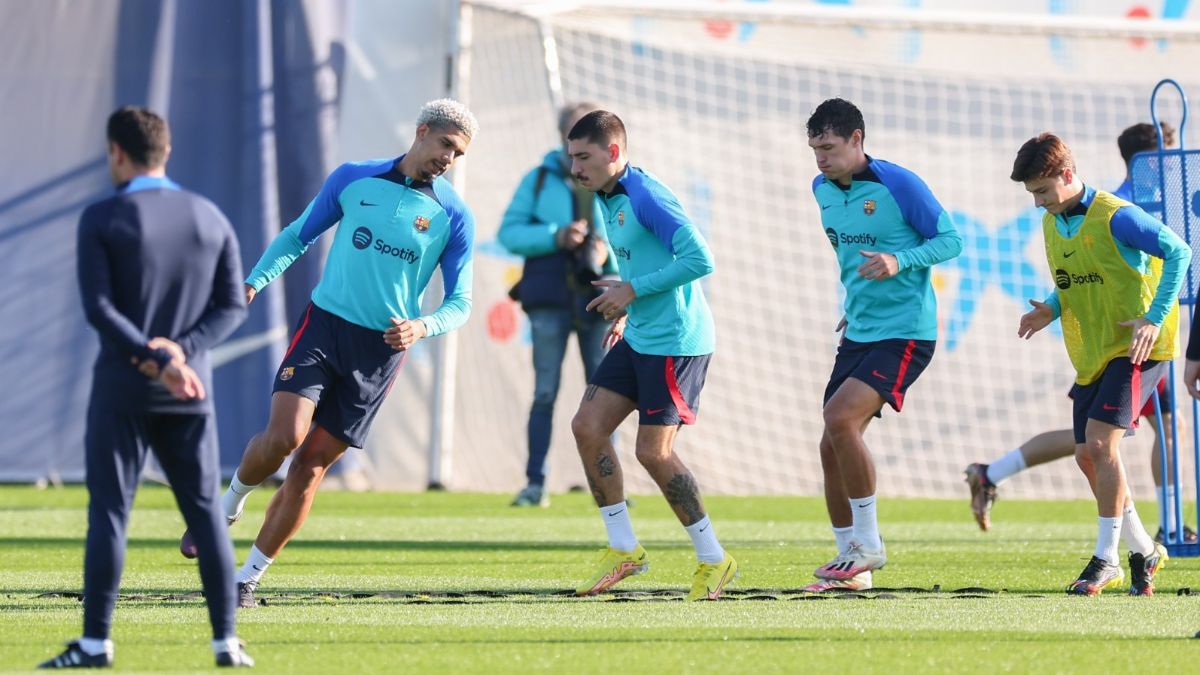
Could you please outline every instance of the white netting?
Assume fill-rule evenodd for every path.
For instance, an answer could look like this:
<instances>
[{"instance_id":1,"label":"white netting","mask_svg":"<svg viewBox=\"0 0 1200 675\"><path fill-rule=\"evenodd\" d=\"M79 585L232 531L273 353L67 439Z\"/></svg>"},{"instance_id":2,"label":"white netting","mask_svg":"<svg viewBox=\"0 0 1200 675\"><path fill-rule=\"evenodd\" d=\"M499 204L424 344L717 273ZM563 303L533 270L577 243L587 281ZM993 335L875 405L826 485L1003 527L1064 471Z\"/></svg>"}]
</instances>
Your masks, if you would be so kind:
<instances>
[{"instance_id":1,"label":"white netting","mask_svg":"<svg viewBox=\"0 0 1200 675\"><path fill-rule=\"evenodd\" d=\"M866 114L868 152L912 169L924 178L954 217L966 245L961 257L935 269L942 332L934 362L911 391L903 416L886 413L868 432L883 494L963 496L961 472L968 462L992 459L1039 431L1070 426L1070 367L1058 333L1048 331L1027 343L1014 336L1028 298L1043 298L1049 288L1038 215L1020 186L1007 179L1016 150L1028 137L1049 128L1071 144L1086 181L1113 189L1125 174L1114 139L1124 127L1148 118L1148 94L1159 77L1174 76L1199 93L1200 81L1188 65L1200 62L1196 35L1146 41L1108 31L1078 31L1058 38L1049 31L897 25L742 16L730 19L583 10L546 15L545 33L555 44L564 99L593 99L616 111L628 125L630 158L670 184L710 242L718 267L705 286L718 326L718 348L704 393L699 424L682 432L677 448L709 493L820 493L818 449L821 397L833 359L841 299L835 260L823 233L809 186L816 171L803 126L811 110L826 97L841 96L856 102ZM525 452L525 427L533 380L525 318L504 296L520 262L494 243L499 220L517 182L557 140L543 38L536 19L474 5L468 99L483 128L470 150L466 197L478 220L475 315L461 339L453 487L506 490L521 486ZM584 386L574 349L568 353L555 421L550 488L583 482L568 425ZM1089 493L1071 459L1012 480L1005 493L1014 496L1084 496ZM1135 494L1150 500L1149 433L1127 441L1128 467ZM627 480L634 492L655 490L632 456L632 426L621 437ZM1163 119L1178 121L1178 105L1167 99L1158 109Z\"/></svg>"}]
</instances>

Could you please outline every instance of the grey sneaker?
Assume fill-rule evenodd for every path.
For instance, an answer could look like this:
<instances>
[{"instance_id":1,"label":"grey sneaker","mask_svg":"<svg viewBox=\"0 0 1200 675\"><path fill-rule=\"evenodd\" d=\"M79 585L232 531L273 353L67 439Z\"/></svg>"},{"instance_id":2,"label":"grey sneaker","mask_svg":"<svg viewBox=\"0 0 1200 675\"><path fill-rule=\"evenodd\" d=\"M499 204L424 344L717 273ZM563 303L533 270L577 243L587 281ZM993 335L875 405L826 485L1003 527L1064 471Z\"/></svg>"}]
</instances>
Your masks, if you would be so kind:
<instances>
[{"instance_id":1,"label":"grey sneaker","mask_svg":"<svg viewBox=\"0 0 1200 675\"><path fill-rule=\"evenodd\" d=\"M215 658L217 667L253 667L255 663L252 657L246 652L245 643L239 640L238 646L236 651L224 651L217 654Z\"/></svg>"},{"instance_id":2,"label":"grey sneaker","mask_svg":"<svg viewBox=\"0 0 1200 675\"><path fill-rule=\"evenodd\" d=\"M530 484L521 490L512 501L511 506L520 507L530 507L534 506L543 507L548 507L550 503L549 498L545 491L543 486Z\"/></svg>"},{"instance_id":3,"label":"grey sneaker","mask_svg":"<svg viewBox=\"0 0 1200 675\"><path fill-rule=\"evenodd\" d=\"M257 606L257 601L255 597L257 582L249 581L244 582L237 582L238 607L244 609L253 608Z\"/></svg>"}]
</instances>

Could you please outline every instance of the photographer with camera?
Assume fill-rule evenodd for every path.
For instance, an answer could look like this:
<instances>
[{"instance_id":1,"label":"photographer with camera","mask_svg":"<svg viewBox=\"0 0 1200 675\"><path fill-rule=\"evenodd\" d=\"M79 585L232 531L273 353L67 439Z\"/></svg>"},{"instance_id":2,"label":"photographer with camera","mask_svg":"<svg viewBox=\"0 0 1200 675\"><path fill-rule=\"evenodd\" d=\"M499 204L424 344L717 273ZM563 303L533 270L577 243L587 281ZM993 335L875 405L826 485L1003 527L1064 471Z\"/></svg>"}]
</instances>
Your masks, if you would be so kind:
<instances>
[{"instance_id":1,"label":"photographer with camera","mask_svg":"<svg viewBox=\"0 0 1200 675\"><path fill-rule=\"evenodd\" d=\"M559 113L558 126L564 145L547 153L542 163L523 177L502 219L498 239L508 251L525 259L523 276L510 295L521 304L530 321L535 375L535 391L528 424L527 486L517 494L512 506L547 506L549 502L544 485L552 428L552 419L568 337L575 332L586 374L589 378L604 355L603 341L609 325L599 314L586 311L587 304L600 293L590 282L616 274L616 263L607 243L595 194L576 185L569 171L569 160L565 153L565 136L580 118L599 107L588 102L567 103Z\"/></svg>"}]
</instances>

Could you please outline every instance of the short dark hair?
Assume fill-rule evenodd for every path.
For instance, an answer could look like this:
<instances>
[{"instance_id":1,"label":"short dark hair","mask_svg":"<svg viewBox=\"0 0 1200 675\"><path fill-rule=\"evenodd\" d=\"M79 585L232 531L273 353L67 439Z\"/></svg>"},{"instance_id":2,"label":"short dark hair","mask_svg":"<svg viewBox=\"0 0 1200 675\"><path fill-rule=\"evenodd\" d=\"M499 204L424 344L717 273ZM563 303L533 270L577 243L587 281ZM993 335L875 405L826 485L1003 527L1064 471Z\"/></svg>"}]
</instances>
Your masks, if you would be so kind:
<instances>
[{"instance_id":1,"label":"short dark hair","mask_svg":"<svg viewBox=\"0 0 1200 675\"><path fill-rule=\"evenodd\" d=\"M577 140L584 139L589 143L600 145L605 147L614 142L622 148L626 147L627 139L625 127L622 121L616 114L603 110L596 110L582 117L573 127L567 136L568 140Z\"/></svg>"},{"instance_id":2,"label":"short dark hair","mask_svg":"<svg viewBox=\"0 0 1200 675\"><path fill-rule=\"evenodd\" d=\"M1134 155L1140 152L1158 149L1158 133L1152 124L1146 123L1140 123L1129 127L1120 134L1117 141L1121 155L1127 167ZM1171 147L1175 145L1175 129L1167 122L1160 123L1162 134L1163 147Z\"/></svg>"},{"instance_id":3,"label":"short dark hair","mask_svg":"<svg viewBox=\"0 0 1200 675\"><path fill-rule=\"evenodd\" d=\"M107 139L116 144L128 155L133 163L147 168L158 168L164 164L170 143L170 131L165 119L145 108L130 106L125 106L112 113L107 122Z\"/></svg>"},{"instance_id":4,"label":"short dark hair","mask_svg":"<svg viewBox=\"0 0 1200 675\"><path fill-rule=\"evenodd\" d=\"M861 131L862 137L865 141L865 123L862 113L853 103L841 98L832 98L824 101L814 110L807 122L807 133L810 138L816 138L827 132L831 132L840 137L848 140L856 129Z\"/></svg>"},{"instance_id":5,"label":"short dark hair","mask_svg":"<svg viewBox=\"0 0 1200 675\"><path fill-rule=\"evenodd\" d=\"M1066 169L1076 169L1072 152L1062 139L1050 132L1043 132L1037 136L1026 141L1018 151L1010 177L1014 182L1023 182L1060 175Z\"/></svg>"}]
</instances>

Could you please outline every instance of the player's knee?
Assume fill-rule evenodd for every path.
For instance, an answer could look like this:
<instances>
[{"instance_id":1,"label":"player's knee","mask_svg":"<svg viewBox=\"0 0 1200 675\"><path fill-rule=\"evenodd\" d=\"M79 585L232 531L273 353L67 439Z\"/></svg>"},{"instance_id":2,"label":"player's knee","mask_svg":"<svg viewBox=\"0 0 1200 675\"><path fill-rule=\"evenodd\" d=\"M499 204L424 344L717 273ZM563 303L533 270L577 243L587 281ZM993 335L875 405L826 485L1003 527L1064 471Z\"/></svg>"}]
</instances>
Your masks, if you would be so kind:
<instances>
[{"instance_id":1,"label":"player's knee","mask_svg":"<svg viewBox=\"0 0 1200 675\"><path fill-rule=\"evenodd\" d=\"M858 433L862 421L856 419L844 410L828 407L823 412L825 431L822 441L823 446L828 439L832 451L832 438L850 434Z\"/></svg>"},{"instance_id":2,"label":"player's knee","mask_svg":"<svg viewBox=\"0 0 1200 675\"><path fill-rule=\"evenodd\" d=\"M594 416L586 414L583 410L579 410L572 420L571 428L577 443L580 445L589 445L598 442L602 442L608 438L608 434L604 432L602 426Z\"/></svg>"},{"instance_id":3,"label":"player's knee","mask_svg":"<svg viewBox=\"0 0 1200 675\"><path fill-rule=\"evenodd\" d=\"M311 456L300 455L296 457L290 465L288 471L288 482L300 488L315 490L323 478L327 468L326 464Z\"/></svg>"},{"instance_id":4,"label":"player's knee","mask_svg":"<svg viewBox=\"0 0 1200 675\"><path fill-rule=\"evenodd\" d=\"M291 425L270 425L263 435L263 441L271 455L286 457L302 444L307 433L307 429L303 430Z\"/></svg>"},{"instance_id":5,"label":"player's knee","mask_svg":"<svg viewBox=\"0 0 1200 675\"><path fill-rule=\"evenodd\" d=\"M1078 467L1087 474L1091 471L1093 464L1090 457L1084 448L1084 446L1077 446L1074 454L1074 458Z\"/></svg>"},{"instance_id":6,"label":"player's knee","mask_svg":"<svg viewBox=\"0 0 1200 675\"><path fill-rule=\"evenodd\" d=\"M663 448L656 446L643 446L639 445L635 450L635 457L642 466L648 469L652 469L658 466L666 460L672 452L670 448Z\"/></svg>"},{"instance_id":7,"label":"player's knee","mask_svg":"<svg viewBox=\"0 0 1200 675\"><path fill-rule=\"evenodd\" d=\"M1092 465L1106 464L1111 462L1116 454L1116 448L1103 439L1088 439L1081 447L1084 458ZM1077 460L1080 453L1077 450Z\"/></svg>"},{"instance_id":8,"label":"player's knee","mask_svg":"<svg viewBox=\"0 0 1200 675\"><path fill-rule=\"evenodd\" d=\"M832 441L828 434L823 434L819 445L820 453L823 465L824 465L831 461L835 461L836 457Z\"/></svg>"}]
</instances>

